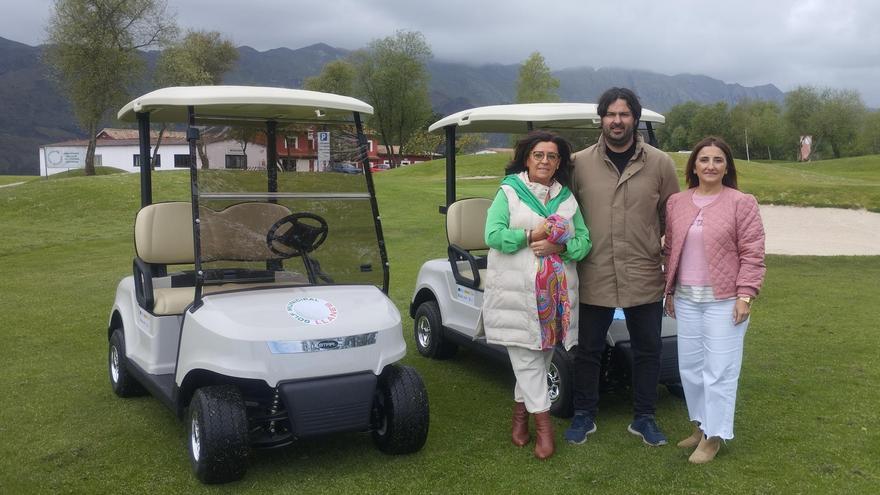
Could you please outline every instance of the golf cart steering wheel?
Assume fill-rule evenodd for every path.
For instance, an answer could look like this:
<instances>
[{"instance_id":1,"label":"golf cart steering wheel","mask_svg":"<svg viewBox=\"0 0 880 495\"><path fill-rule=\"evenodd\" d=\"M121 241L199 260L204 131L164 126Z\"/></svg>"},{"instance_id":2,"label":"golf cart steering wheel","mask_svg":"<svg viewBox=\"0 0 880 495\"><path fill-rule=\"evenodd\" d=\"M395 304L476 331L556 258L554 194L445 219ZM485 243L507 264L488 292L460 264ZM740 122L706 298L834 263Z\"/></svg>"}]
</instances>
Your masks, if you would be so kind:
<instances>
[{"instance_id":1,"label":"golf cart steering wheel","mask_svg":"<svg viewBox=\"0 0 880 495\"><path fill-rule=\"evenodd\" d=\"M275 222L269 229L266 240L268 248L274 253L283 258L289 258L313 251L325 241L328 233L328 224L323 218L315 214L306 212L288 215Z\"/></svg>"}]
</instances>

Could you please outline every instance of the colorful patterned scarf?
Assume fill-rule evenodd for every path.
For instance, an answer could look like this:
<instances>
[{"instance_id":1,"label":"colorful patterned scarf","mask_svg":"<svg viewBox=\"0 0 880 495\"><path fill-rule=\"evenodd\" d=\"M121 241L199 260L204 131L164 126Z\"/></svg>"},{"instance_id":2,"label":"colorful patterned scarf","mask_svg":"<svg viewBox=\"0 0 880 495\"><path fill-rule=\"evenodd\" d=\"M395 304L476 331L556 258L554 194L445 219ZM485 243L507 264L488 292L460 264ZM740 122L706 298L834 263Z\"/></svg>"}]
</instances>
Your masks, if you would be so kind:
<instances>
[{"instance_id":1,"label":"colorful patterned scarf","mask_svg":"<svg viewBox=\"0 0 880 495\"><path fill-rule=\"evenodd\" d=\"M559 254L554 254L547 256L538 257L538 268L535 282L538 314L541 327L541 350L548 350L553 348L557 342L564 342L570 326L571 310L564 267L564 263ZM544 225L549 241L560 246L571 239L574 234L572 224L567 220L557 214L552 214L546 218Z\"/></svg>"}]
</instances>

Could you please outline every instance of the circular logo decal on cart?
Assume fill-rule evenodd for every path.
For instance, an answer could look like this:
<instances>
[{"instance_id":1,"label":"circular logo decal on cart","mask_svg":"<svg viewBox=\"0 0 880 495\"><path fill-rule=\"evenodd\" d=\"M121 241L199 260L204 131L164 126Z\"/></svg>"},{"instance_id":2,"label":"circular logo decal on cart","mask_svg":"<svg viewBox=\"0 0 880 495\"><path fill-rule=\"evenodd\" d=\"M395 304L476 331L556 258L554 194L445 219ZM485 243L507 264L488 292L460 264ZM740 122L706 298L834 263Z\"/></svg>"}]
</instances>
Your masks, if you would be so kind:
<instances>
[{"instance_id":1,"label":"circular logo decal on cart","mask_svg":"<svg viewBox=\"0 0 880 495\"><path fill-rule=\"evenodd\" d=\"M287 305L286 309L289 315L295 319L305 324L317 326L331 323L338 317L337 308L331 303L323 299L307 297L292 300Z\"/></svg>"}]
</instances>

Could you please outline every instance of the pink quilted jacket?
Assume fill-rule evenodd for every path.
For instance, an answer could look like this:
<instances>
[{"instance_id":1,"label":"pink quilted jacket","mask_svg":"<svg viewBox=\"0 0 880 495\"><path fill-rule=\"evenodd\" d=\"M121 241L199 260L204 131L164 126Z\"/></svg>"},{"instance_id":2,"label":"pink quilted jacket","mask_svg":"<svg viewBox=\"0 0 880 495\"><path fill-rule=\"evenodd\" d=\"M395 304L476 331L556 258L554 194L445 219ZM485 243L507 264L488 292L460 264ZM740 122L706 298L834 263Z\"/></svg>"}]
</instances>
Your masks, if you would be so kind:
<instances>
[{"instance_id":1,"label":"pink quilted jacket","mask_svg":"<svg viewBox=\"0 0 880 495\"><path fill-rule=\"evenodd\" d=\"M756 199L752 196L731 188L724 187L718 198L703 209L703 235L710 279L716 299L726 299L741 295L756 296L761 288L766 269L764 261L765 235ZM677 271L684 242L689 229L699 212L692 199L695 189L692 188L673 195L668 200L666 210L665 250L666 256L666 279L665 294L672 294L675 289Z\"/></svg>"}]
</instances>

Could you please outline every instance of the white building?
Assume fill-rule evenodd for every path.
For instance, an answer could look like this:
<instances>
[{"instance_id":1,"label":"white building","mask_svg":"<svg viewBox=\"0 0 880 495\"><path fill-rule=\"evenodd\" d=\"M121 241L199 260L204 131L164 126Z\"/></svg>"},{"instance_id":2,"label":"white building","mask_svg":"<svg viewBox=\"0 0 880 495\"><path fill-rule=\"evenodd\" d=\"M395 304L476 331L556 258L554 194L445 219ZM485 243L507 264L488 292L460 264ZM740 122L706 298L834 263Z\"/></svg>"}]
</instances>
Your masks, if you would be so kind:
<instances>
[{"instance_id":1,"label":"white building","mask_svg":"<svg viewBox=\"0 0 880 495\"><path fill-rule=\"evenodd\" d=\"M104 129L98 134L95 155L95 165L115 168L130 172L139 172L140 149L136 130L122 129ZM249 142L244 152L240 141L226 140L210 143L205 147L210 168L265 168L265 145ZM72 140L40 146L39 151L40 173L44 176L79 168L84 168L88 140ZM159 171L189 168L189 147L183 132L165 132L158 153L158 158L155 170ZM154 133L150 145L154 147L158 134ZM201 159L197 156L198 167L202 166Z\"/></svg>"}]
</instances>

